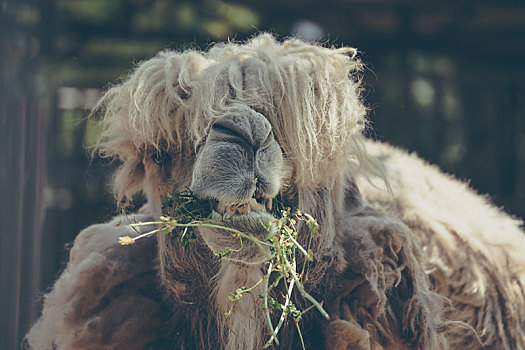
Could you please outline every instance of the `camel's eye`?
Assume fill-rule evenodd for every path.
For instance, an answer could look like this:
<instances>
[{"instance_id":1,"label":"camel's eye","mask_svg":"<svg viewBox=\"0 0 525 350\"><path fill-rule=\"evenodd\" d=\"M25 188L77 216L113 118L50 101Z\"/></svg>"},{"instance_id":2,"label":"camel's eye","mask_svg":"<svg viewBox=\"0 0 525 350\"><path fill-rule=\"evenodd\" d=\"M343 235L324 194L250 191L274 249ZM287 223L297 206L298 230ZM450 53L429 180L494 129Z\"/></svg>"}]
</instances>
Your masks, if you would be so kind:
<instances>
[{"instance_id":1,"label":"camel's eye","mask_svg":"<svg viewBox=\"0 0 525 350\"><path fill-rule=\"evenodd\" d=\"M154 152L151 157L154 162L159 165L166 163L166 162L170 157L167 152Z\"/></svg>"}]
</instances>

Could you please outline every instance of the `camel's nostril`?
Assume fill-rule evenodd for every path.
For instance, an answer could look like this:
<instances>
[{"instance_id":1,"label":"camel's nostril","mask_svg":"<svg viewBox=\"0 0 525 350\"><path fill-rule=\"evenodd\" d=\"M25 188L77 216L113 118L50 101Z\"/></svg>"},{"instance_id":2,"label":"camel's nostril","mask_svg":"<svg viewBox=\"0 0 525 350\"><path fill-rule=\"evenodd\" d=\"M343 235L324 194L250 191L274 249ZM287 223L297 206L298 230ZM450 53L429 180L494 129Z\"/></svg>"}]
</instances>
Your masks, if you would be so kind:
<instances>
[{"instance_id":1,"label":"camel's nostril","mask_svg":"<svg viewBox=\"0 0 525 350\"><path fill-rule=\"evenodd\" d=\"M274 132L270 130L266 139L260 144L259 149L262 150L267 148L272 145L275 141L273 133Z\"/></svg>"},{"instance_id":2,"label":"camel's nostril","mask_svg":"<svg viewBox=\"0 0 525 350\"><path fill-rule=\"evenodd\" d=\"M213 124L211 130L209 138L212 140L216 140L249 145L251 148L253 142L249 136L241 130L236 130L235 126L227 125L231 123L229 123L222 121Z\"/></svg>"},{"instance_id":3,"label":"camel's nostril","mask_svg":"<svg viewBox=\"0 0 525 350\"><path fill-rule=\"evenodd\" d=\"M240 143L246 143L255 150L266 148L274 142L274 139L271 126L267 119L262 115L248 108L245 110L240 110L235 113L220 118L215 121L211 127L209 138L222 141L226 141Z\"/></svg>"}]
</instances>

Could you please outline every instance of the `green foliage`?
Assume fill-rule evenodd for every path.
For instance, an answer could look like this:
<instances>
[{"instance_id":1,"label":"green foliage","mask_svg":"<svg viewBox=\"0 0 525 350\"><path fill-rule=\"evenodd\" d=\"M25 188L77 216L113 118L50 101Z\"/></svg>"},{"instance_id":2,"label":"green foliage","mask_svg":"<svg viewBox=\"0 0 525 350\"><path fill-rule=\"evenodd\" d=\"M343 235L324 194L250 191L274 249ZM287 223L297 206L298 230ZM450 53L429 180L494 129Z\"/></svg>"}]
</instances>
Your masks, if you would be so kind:
<instances>
[{"instance_id":1,"label":"green foliage","mask_svg":"<svg viewBox=\"0 0 525 350\"><path fill-rule=\"evenodd\" d=\"M103 57L108 58L115 58L129 61L130 58L141 59L155 55L158 51L162 49L162 44L158 41L153 41L145 42L138 40L128 40L109 38L98 38L85 43L82 47L82 53L86 58L95 57L99 58Z\"/></svg>"},{"instance_id":2,"label":"green foliage","mask_svg":"<svg viewBox=\"0 0 525 350\"><path fill-rule=\"evenodd\" d=\"M246 6L240 4L221 1L212 0L208 2L209 12L215 14L215 18L204 21L203 26L204 31L210 36L223 39L233 34L237 31L245 32L250 31L257 27L259 24L259 17L253 10Z\"/></svg>"},{"instance_id":3,"label":"green foliage","mask_svg":"<svg viewBox=\"0 0 525 350\"><path fill-rule=\"evenodd\" d=\"M26 25L30 25L30 26L38 24L38 22L40 19L40 14L36 8L27 4L21 4L18 8L17 12L16 13L16 19L19 24Z\"/></svg>"},{"instance_id":4,"label":"green foliage","mask_svg":"<svg viewBox=\"0 0 525 350\"><path fill-rule=\"evenodd\" d=\"M67 0L59 0L57 3L58 7L70 16L82 20L95 23L102 23L110 20L118 15L119 10L121 10L122 4L122 0L73 0L75 1Z\"/></svg>"},{"instance_id":5,"label":"green foliage","mask_svg":"<svg viewBox=\"0 0 525 350\"><path fill-rule=\"evenodd\" d=\"M206 200L202 200L195 196L189 188L184 187L173 193L167 195L162 207L163 212L168 216L176 218L178 223L182 224L186 224L196 220L206 219L210 215L212 211L210 203Z\"/></svg>"},{"instance_id":6,"label":"green foliage","mask_svg":"<svg viewBox=\"0 0 525 350\"><path fill-rule=\"evenodd\" d=\"M208 217L211 213L211 207L208 201L201 200L197 197L187 188L182 188L175 192L167 195L162 207L163 211L166 215L161 217L164 224L161 232L165 234L173 232L178 227L183 228L177 231L181 234L177 238L186 251L191 243L196 239L195 226L183 226L195 223ZM226 249L216 255L220 257L231 254L231 250Z\"/></svg>"},{"instance_id":7,"label":"green foliage","mask_svg":"<svg viewBox=\"0 0 525 350\"><path fill-rule=\"evenodd\" d=\"M208 219L212 211L209 201L198 199L187 187L175 192L167 195L163 208L164 215L156 222L151 222L131 224L132 227L156 224L158 228L152 231L133 238L127 236L119 238L119 243L123 245L133 244L137 240L160 232L165 234L174 233L182 246L187 250L191 242L196 239L195 227L205 227L224 230L230 232L234 238L240 240L240 248L236 249L228 247L214 253L218 258L222 258L242 249L244 239L250 240L258 246L267 258L265 276L252 286L240 286L233 292L228 295L228 299L232 304L231 309L223 315L229 320L235 303L242 302L243 295L252 293L260 284L264 284L264 292L258 296L262 299L261 306L265 312L271 335L265 346L280 345L277 336L284 322L289 318L293 318L304 349L304 345L299 323L304 313L315 307L326 319L330 318L320 303L304 290L303 282L308 274L308 264L316 259L311 249L312 241L319 237L319 225L311 215L287 208L277 209L283 204L278 201L274 208L281 215L274 215L275 219L266 225L261 221L261 225L267 229L268 234L265 240L260 240L252 235L227 227L222 226ZM308 245L305 249L298 241L298 226L300 222L304 222L309 230ZM311 306L303 310L299 309L292 301L292 293L297 289L302 298L310 302ZM280 313L279 322L274 326L271 319L270 313ZM297 268L299 255L303 255L303 264L299 273ZM284 295L280 290L285 290Z\"/></svg>"}]
</instances>

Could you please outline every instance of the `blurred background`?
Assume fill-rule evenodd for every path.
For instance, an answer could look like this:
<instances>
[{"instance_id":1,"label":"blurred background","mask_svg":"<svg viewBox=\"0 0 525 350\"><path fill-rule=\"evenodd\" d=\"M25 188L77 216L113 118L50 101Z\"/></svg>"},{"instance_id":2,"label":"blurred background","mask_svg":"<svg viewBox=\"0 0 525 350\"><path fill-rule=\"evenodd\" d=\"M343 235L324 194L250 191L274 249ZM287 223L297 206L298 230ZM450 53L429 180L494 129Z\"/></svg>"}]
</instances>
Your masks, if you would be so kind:
<instances>
[{"instance_id":1,"label":"blurred background","mask_svg":"<svg viewBox=\"0 0 525 350\"><path fill-rule=\"evenodd\" d=\"M82 227L108 219L116 212L108 183L113 165L98 158L91 159L87 150L97 136L97 125L86 117L100 93L136 64L163 49L207 48L211 43L226 39L244 40L259 31L269 31L281 37L296 35L306 40L357 47L367 67L364 75L373 131L370 136L417 152L424 158L463 179L470 179L472 186L513 215L525 217L525 3L521 0L446 0L434 1L412 0L294 0L234 1L208 0L179 1L161 0L0 0L0 178L1 182L0 257L0 349L15 349L42 307L38 297L50 287L65 263L68 246Z\"/></svg>"}]
</instances>

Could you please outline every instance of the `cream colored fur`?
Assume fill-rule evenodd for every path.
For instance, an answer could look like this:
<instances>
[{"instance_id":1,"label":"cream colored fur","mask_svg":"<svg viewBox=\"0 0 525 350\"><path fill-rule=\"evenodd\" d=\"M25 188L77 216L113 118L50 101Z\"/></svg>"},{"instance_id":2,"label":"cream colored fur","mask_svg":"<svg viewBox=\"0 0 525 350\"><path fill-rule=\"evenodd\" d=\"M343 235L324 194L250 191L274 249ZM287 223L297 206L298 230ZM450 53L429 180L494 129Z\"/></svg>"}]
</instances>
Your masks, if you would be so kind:
<instances>
[{"instance_id":1,"label":"cream colored fur","mask_svg":"<svg viewBox=\"0 0 525 350\"><path fill-rule=\"evenodd\" d=\"M385 211L390 215L401 218L411 229L422 246L425 265L435 290L450 299L455 307L446 315L450 319L464 321L475 328L484 346L489 349L525 349L525 235L522 229L523 222L494 207L488 198L478 195L465 184L457 181L452 176L441 173L438 169L423 162L414 154L410 155L385 144L366 142L369 154L381 159L387 170L386 176L394 190L393 196L374 187L363 177L359 183L360 189L369 202ZM449 337L451 348L464 347L470 349L482 348L477 337L465 328L457 328Z\"/></svg>"}]
</instances>

